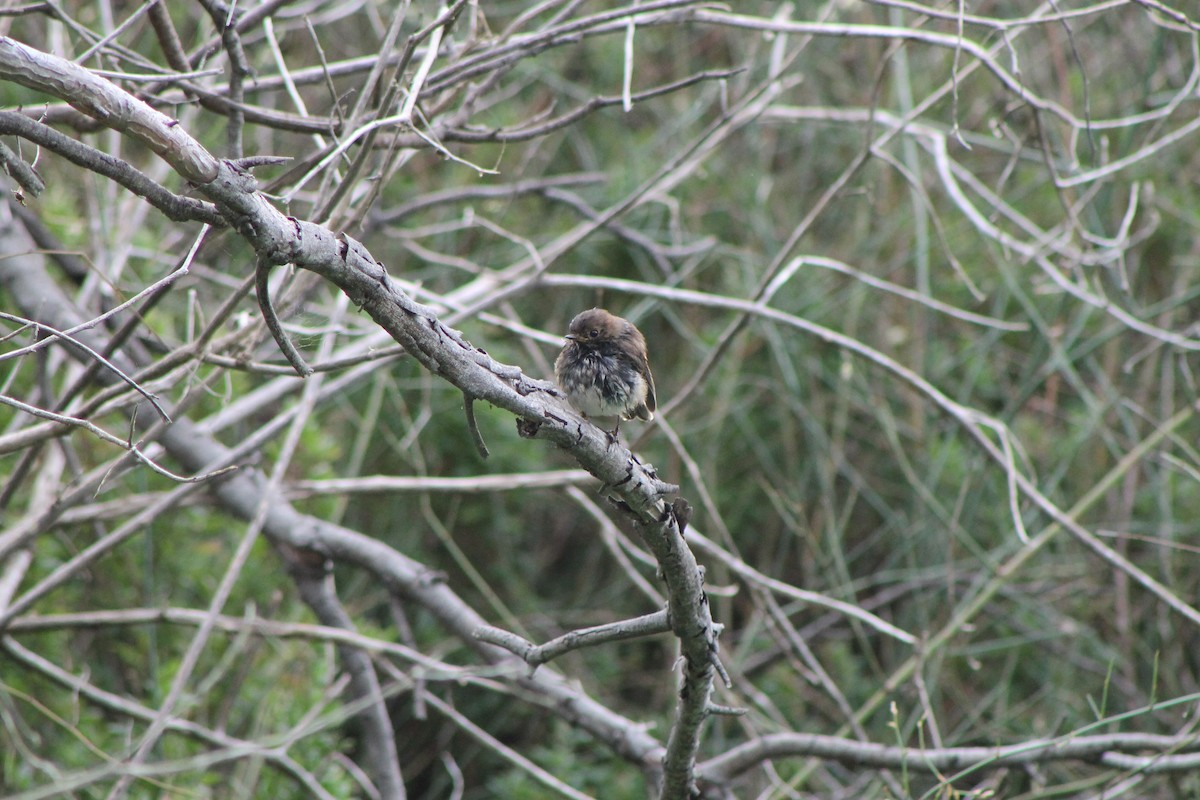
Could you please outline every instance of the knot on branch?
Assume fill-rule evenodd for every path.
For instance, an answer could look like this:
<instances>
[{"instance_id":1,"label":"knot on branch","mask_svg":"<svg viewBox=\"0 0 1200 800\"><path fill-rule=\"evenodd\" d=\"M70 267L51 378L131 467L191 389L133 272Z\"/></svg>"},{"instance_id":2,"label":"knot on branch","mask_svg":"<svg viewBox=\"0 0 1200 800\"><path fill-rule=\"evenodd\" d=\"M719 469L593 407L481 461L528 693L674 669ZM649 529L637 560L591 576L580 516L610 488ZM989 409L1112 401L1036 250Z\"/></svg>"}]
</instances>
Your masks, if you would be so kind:
<instances>
[{"instance_id":1,"label":"knot on branch","mask_svg":"<svg viewBox=\"0 0 1200 800\"><path fill-rule=\"evenodd\" d=\"M535 438L542 426L541 421L518 417L516 420L516 426L518 434L521 438Z\"/></svg>"}]
</instances>

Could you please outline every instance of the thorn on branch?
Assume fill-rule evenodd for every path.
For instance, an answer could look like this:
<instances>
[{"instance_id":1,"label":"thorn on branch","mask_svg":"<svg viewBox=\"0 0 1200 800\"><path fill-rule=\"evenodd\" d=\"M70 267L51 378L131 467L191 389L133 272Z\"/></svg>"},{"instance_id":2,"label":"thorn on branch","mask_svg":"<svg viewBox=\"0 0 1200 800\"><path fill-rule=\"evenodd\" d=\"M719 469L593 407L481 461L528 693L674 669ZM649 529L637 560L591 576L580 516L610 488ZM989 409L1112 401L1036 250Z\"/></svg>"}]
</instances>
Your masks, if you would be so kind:
<instances>
[{"instance_id":1,"label":"thorn on branch","mask_svg":"<svg viewBox=\"0 0 1200 800\"><path fill-rule=\"evenodd\" d=\"M733 685L730 677L719 657L717 644L715 639L710 642L708 655L710 663L717 673L726 689L731 689Z\"/></svg>"},{"instance_id":2,"label":"thorn on branch","mask_svg":"<svg viewBox=\"0 0 1200 800\"><path fill-rule=\"evenodd\" d=\"M546 418L557 422L564 427L568 425L568 420L553 413L545 410L543 413ZM1200 407L1200 401L1196 404ZM578 430L582 431L581 426Z\"/></svg>"},{"instance_id":3,"label":"thorn on branch","mask_svg":"<svg viewBox=\"0 0 1200 800\"><path fill-rule=\"evenodd\" d=\"M527 396L535 392L544 392L562 400L563 395L553 383L532 378L525 375L518 369L512 378L514 381L513 388L522 396Z\"/></svg>"},{"instance_id":4,"label":"thorn on branch","mask_svg":"<svg viewBox=\"0 0 1200 800\"><path fill-rule=\"evenodd\" d=\"M264 258L260 257L256 263L255 282L257 299L267 327L286 358L300 376L305 377L313 373L313 369L307 364L283 329L269 296L268 280L271 264Z\"/></svg>"},{"instance_id":5,"label":"thorn on branch","mask_svg":"<svg viewBox=\"0 0 1200 800\"><path fill-rule=\"evenodd\" d=\"M244 171L248 171L261 166L270 166L284 164L295 160L291 157L279 156L258 155L234 159L229 160L234 167Z\"/></svg>"}]
</instances>

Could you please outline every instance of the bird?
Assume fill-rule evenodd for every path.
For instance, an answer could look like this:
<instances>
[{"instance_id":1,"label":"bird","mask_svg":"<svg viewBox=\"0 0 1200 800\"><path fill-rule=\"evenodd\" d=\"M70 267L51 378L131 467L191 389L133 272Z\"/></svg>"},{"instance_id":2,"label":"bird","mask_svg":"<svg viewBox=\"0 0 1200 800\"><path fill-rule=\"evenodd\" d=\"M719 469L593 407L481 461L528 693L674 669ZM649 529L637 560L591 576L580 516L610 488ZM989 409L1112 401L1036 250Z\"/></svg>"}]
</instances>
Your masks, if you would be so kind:
<instances>
[{"instance_id":1,"label":"bird","mask_svg":"<svg viewBox=\"0 0 1200 800\"><path fill-rule=\"evenodd\" d=\"M649 363L645 337L634 324L601 308L592 308L578 314L571 320L564 345L555 362L555 378L570 404L584 416L605 429L611 442L616 442L621 420L653 420L656 407L655 386ZM616 420L612 431L607 431L605 420Z\"/></svg>"}]
</instances>

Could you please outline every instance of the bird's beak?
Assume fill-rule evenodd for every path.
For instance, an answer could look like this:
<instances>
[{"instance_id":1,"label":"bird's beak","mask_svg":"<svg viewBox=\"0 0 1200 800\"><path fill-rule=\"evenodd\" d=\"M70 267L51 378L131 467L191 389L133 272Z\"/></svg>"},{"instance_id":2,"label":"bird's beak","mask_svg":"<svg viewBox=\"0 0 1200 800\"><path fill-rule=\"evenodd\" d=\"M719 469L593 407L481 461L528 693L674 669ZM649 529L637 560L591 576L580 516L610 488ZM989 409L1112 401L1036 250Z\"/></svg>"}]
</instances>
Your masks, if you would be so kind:
<instances>
[{"instance_id":1,"label":"bird's beak","mask_svg":"<svg viewBox=\"0 0 1200 800\"><path fill-rule=\"evenodd\" d=\"M576 335L572 334L566 334L564 337L565 339L570 341L574 341L577 339Z\"/></svg>"}]
</instances>

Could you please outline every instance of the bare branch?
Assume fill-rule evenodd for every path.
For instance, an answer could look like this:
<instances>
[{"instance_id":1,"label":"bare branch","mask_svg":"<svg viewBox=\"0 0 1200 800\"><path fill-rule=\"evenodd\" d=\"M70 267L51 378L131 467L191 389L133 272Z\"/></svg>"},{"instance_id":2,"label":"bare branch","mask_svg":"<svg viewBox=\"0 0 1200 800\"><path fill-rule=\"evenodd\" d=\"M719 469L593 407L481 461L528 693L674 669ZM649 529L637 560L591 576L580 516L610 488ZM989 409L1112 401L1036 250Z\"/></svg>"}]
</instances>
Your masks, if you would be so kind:
<instances>
[{"instance_id":1,"label":"bare branch","mask_svg":"<svg viewBox=\"0 0 1200 800\"><path fill-rule=\"evenodd\" d=\"M511 762L517 765L537 780L555 791L572 800L597 800L591 796L577 791L511 748L501 742L465 717L451 706L432 694L427 694L424 700L450 719L461 729Z\"/></svg>"},{"instance_id":2,"label":"bare branch","mask_svg":"<svg viewBox=\"0 0 1200 800\"><path fill-rule=\"evenodd\" d=\"M0 166L21 188L36 197L44 191L45 185L34 169L5 144L0 141Z\"/></svg>"},{"instance_id":3,"label":"bare branch","mask_svg":"<svg viewBox=\"0 0 1200 800\"><path fill-rule=\"evenodd\" d=\"M269 292L269 275L270 265L263 257L256 260L255 277L255 287L257 300L267 327L286 358L300 378L313 374L314 370L304 360L284 330L270 299Z\"/></svg>"},{"instance_id":4,"label":"bare branch","mask_svg":"<svg viewBox=\"0 0 1200 800\"><path fill-rule=\"evenodd\" d=\"M1069 735L1052 739L1036 739L1010 746L939 748L905 747L863 742L813 734L781 733L768 734L739 746L701 764L698 771L703 778L718 783L727 782L739 773L753 768L766 759L790 757L814 757L838 761L851 766L911 770L939 775L957 772L946 779L953 780L971 771L1056 761L1099 761L1121 769L1177 771L1192 769L1200 762L1200 753L1189 752L1200 748L1200 739L1194 734L1179 736L1136 734ZM1130 751L1156 751L1149 755L1133 755Z\"/></svg>"},{"instance_id":5,"label":"bare branch","mask_svg":"<svg viewBox=\"0 0 1200 800\"><path fill-rule=\"evenodd\" d=\"M406 796L392 725L374 668L367 653L349 645L339 645L341 662L350 674L353 694L366 705L359 716L366 729L362 738L367 755L368 770L381 796L390 800L403 800ZM317 570L301 559L287 559L301 595L325 626L353 631L353 623L338 599L334 588L332 574L326 571L323 559L318 556Z\"/></svg>"},{"instance_id":6,"label":"bare branch","mask_svg":"<svg viewBox=\"0 0 1200 800\"><path fill-rule=\"evenodd\" d=\"M186 179L198 183L206 183L216 178L217 168L215 160L173 120L123 91L108 81L68 61L50 56L7 37L0 36L0 65L8 80L30 88L49 92L113 129L126 133L147 146L166 160Z\"/></svg>"},{"instance_id":7,"label":"bare branch","mask_svg":"<svg viewBox=\"0 0 1200 800\"><path fill-rule=\"evenodd\" d=\"M67 137L18 113L0 110L0 134L15 135L46 148L80 166L109 178L145 199L174 221L200 221L216 227L224 227L227 223L211 204L174 194L156 183L127 163Z\"/></svg>"},{"instance_id":8,"label":"bare branch","mask_svg":"<svg viewBox=\"0 0 1200 800\"><path fill-rule=\"evenodd\" d=\"M151 403L165 421L170 421L170 417L156 398L122 370L96 351L67 332L59 331L32 320L0 311L0 318L31 327L37 339L44 341L40 335L43 331L53 338L62 340L70 345L83 351L92 359L113 373L123 382ZM32 352L34 348L23 348L0 355L0 362Z\"/></svg>"},{"instance_id":9,"label":"bare branch","mask_svg":"<svg viewBox=\"0 0 1200 800\"><path fill-rule=\"evenodd\" d=\"M537 646L511 632L486 625L476 630L474 636L479 640L505 648L525 661L531 668L535 668L573 650L669 632L670 628L667 610L636 618L573 631Z\"/></svg>"},{"instance_id":10,"label":"bare branch","mask_svg":"<svg viewBox=\"0 0 1200 800\"><path fill-rule=\"evenodd\" d=\"M474 411L474 402L475 398L469 394L465 393L463 395L464 411L467 427L477 452L482 459L487 459L489 455L489 451L477 424Z\"/></svg>"}]
</instances>

